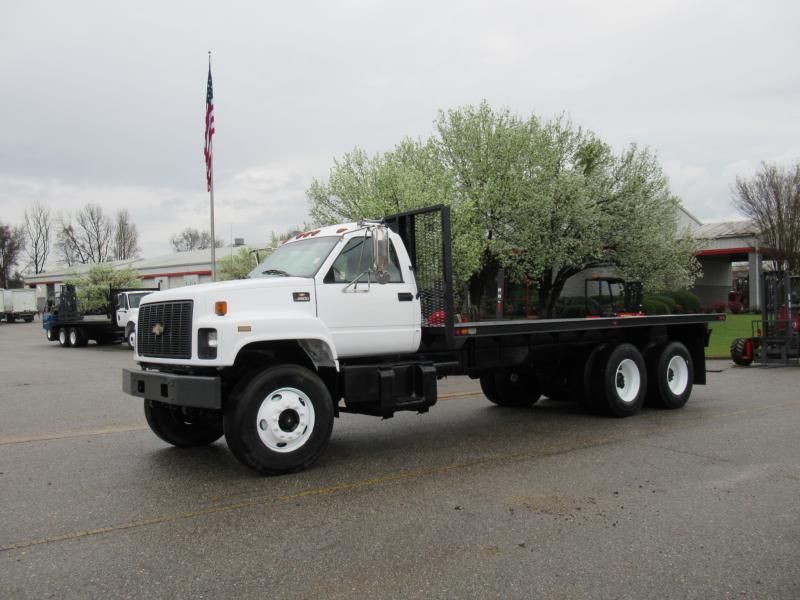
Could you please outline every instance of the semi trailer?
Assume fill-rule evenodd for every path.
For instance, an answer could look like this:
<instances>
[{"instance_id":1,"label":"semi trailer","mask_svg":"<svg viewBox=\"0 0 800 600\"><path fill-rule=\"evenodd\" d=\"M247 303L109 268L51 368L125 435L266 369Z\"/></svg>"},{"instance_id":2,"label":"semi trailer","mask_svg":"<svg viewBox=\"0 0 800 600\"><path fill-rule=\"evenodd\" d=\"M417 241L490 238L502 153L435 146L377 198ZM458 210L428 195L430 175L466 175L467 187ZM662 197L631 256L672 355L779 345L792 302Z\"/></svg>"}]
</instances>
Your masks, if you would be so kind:
<instances>
[{"instance_id":1,"label":"semi trailer","mask_svg":"<svg viewBox=\"0 0 800 600\"><path fill-rule=\"evenodd\" d=\"M449 207L437 206L367 221L324 227L300 233L279 247L243 280L199 285L154 293L141 300L134 357L139 367L122 370L122 390L143 401L146 422L159 438L178 447L208 445L223 436L237 460L265 476L298 471L314 463L327 445L335 418L350 413L389 418L399 411L426 412L437 403L437 380L454 374L478 379L487 399L501 407L527 408L543 396L575 399L615 417L629 417L640 411L645 399L668 410L684 407L695 384L706 384L704 349L709 339L708 323L725 315L620 316L570 319L464 321L455 313Z\"/></svg>"},{"instance_id":2,"label":"semi trailer","mask_svg":"<svg viewBox=\"0 0 800 600\"><path fill-rule=\"evenodd\" d=\"M129 288L121 289L109 289L107 300L101 314L86 314L80 310L76 290L73 285L64 285L53 309L44 316L42 325L48 341L57 342L63 347L84 347L93 339L97 344L111 344L125 342L132 348L135 342L135 324L140 302L144 297L158 289Z\"/></svg>"}]
</instances>

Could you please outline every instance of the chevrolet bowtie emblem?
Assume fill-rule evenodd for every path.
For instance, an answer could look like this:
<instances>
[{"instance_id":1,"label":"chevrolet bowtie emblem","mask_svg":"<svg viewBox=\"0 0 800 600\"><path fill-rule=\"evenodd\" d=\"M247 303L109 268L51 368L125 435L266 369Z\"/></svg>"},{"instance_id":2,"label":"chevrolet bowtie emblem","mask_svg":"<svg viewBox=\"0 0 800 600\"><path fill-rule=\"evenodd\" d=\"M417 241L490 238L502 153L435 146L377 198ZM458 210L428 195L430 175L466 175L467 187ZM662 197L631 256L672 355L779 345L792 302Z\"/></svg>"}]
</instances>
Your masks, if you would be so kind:
<instances>
[{"instance_id":1,"label":"chevrolet bowtie emblem","mask_svg":"<svg viewBox=\"0 0 800 600\"><path fill-rule=\"evenodd\" d=\"M162 335L164 331L164 327L161 323L156 323L152 328L152 334L157 337Z\"/></svg>"}]
</instances>

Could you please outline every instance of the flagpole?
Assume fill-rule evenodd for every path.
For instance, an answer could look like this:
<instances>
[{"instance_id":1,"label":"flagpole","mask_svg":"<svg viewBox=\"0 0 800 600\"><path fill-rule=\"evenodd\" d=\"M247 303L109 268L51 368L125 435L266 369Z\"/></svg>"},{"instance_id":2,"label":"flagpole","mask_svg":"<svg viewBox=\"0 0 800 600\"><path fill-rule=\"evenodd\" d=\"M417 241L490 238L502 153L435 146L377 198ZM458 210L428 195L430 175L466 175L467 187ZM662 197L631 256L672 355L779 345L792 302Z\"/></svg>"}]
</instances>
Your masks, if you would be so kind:
<instances>
[{"instance_id":1,"label":"flagpole","mask_svg":"<svg viewBox=\"0 0 800 600\"><path fill-rule=\"evenodd\" d=\"M212 282L216 282L216 264L215 255L216 245L214 217L214 185L213 162L213 136L209 143L209 151L212 157L210 161L210 184L209 188L210 196L210 226L211 248L211 272ZM209 59L209 71L210 73L211 61L211 51L208 51Z\"/></svg>"}]
</instances>

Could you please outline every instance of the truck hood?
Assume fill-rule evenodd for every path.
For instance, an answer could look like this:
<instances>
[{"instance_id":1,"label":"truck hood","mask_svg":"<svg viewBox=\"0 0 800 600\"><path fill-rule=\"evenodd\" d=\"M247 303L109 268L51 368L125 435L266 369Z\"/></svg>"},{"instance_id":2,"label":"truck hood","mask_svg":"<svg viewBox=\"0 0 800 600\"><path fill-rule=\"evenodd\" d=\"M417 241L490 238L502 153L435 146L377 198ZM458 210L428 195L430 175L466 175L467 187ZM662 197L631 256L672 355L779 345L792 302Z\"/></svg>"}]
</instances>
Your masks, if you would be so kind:
<instances>
[{"instance_id":1,"label":"truck hood","mask_svg":"<svg viewBox=\"0 0 800 600\"><path fill-rule=\"evenodd\" d=\"M156 302L190 300L194 302L196 316L207 314L213 315L215 302L224 301L228 303L229 313L239 314L252 311L263 310L268 307L274 310L295 312L299 310L305 313L316 313L316 302L314 294L314 282L313 278L289 277L267 277L254 279L238 280L186 286L152 293L143 298L140 307Z\"/></svg>"},{"instance_id":2,"label":"truck hood","mask_svg":"<svg viewBox=\"0 0 800 600\"><path fill-rule=\"evenodd\" d=\"M217 295L235 292L262 289L274 289L284 287L300 286L304 289L309 285L313 286L313 279L297 277L264 277L262 278L235 280L186 286L155 292L143 298L140 305L156 302L179 300L195 299L212 295ZM221 295L218 300L226 300Z\"/></svg>"}]
</instances>

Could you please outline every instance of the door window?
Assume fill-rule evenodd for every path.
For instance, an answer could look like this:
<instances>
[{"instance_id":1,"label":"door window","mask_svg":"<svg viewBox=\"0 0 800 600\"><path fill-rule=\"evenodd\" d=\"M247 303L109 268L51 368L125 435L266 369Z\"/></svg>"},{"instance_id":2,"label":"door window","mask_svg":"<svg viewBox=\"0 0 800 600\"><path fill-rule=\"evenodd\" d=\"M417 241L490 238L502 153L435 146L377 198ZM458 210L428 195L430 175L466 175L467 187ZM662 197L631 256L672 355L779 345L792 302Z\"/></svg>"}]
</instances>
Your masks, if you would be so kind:
<instances>
[{"instance_id":1,"label":"door window","mask_svg":"<svg viewBox=\"0 0 800 600\"><path fill-rule=\"evenodd\" d=\"M364 273L372 268L373 260L373 246L371 237L357 237L349 240L335 261L324 279L324 283L351 283L358 275L365 274L358 280L364 282L374 282L371 271L368 275ZM392 243L390 243L389 264L390 283L402 283L403 280L396 252Z\"/></svg>"}]
</instances>

